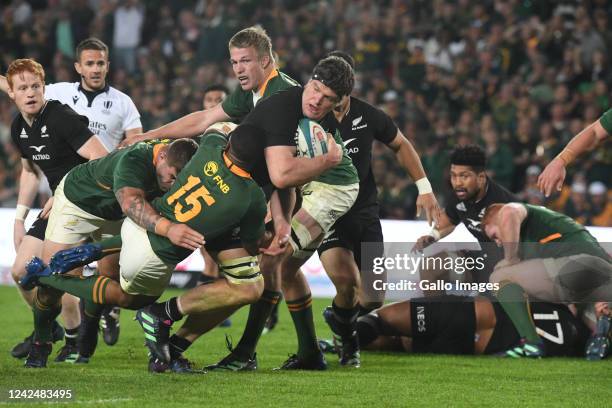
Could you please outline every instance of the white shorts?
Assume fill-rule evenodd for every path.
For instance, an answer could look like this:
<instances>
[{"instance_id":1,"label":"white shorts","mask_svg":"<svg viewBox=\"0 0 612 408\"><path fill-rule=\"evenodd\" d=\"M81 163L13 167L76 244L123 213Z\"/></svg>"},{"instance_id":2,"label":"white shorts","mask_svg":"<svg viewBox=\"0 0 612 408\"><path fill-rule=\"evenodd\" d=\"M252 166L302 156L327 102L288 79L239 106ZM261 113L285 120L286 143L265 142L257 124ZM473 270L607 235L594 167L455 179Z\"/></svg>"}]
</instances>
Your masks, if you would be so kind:
<instances>
[{"instance_id":1,"label":"white shorts","mask_svg":"<svg viewBox=\"0 0 612 408\"><path fill-rule=\"evenodd\" d=\"M352 207L359 193L359 183L347 185L333 185L320 182L314 181L304 185L300 188L302 196L302 208L316 221L323 231L320 237L311 237L307 229L298 222L294 217L292 221L292 228L293 232L290 242L294 250L294 256L301 257L310 256L306 253L302 256L297 255L303 250L312 254L327 235L334 223ZM294 237L298 237L296 241Z\"/></svg>"},{"instance_id":2,"label":"white shorts","mask_svg":"<svg viewBox=\"0 0 612 408\"><path fill-rule=\"evenodd\" d=\"M50 214L47 228L45 234L45 239L62 244L76 245L91 236L95 240L99 240L102 235L115 235L119 233L122 221L109 221L91 214L83 210L66 198L63 190L65 178L63 178L55 190L53 205Z\"/></svg>"},{"instance_id":3,"label":"white shorts","mask_svg":"<svg viewBox=\"0 0 612 408\"><path fill-rule=\"evenodd\" d=\"M155 254L151 246L145 229L139 226L130 219L126 218L121 229L122 246L119 260L120 268L120 283L124 292L134 295L143 295L156 297L162 294L168 285L171 277L176 265L166 264Z\"/></svg>"}]
</instances>

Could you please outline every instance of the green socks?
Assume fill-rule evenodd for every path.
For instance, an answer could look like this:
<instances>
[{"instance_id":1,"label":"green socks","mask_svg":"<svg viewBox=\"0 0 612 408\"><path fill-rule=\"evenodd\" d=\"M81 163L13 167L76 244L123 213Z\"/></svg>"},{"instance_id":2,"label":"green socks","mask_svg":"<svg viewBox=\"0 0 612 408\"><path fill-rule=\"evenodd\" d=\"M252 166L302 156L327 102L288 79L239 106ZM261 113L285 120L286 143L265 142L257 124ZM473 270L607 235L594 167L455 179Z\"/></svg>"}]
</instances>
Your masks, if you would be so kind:
<instances>
[{"instance_id":1,"label":"green socks","mask_svg":"<svg viewBox=\"0 0 612 408\"><path fill-rule=\"evenodd\" d=\"M52 333L55 319L61 313L61 303L54 305L48 306L41 303L38 296L38 290L33 302L32 308L34 320L34 341L42 343L51 343L53 339Z\"/></svg>"},{"instance_id":2,"label":"green socks","mask_svg":"<svg viewBox=\"0 0 612 408\"><path fill-rule=\"evenodd\" d=\"M541 340L536 331L535 326L531 317L529 306L526 293L521 286L515 283L503 284L496 294L500 304L511 320L521 337L525 338L530 343L540 343Z\"/></svg>"},{"instance_id":3,"label":"green socks","mask_svg":"<svg viewBox=\"0 0 612 408\"><path fill-rule=\"evenodd\" d=\"M295 326L298 339L298 350L297 354L298 358L306 360L312 356L320 353L315 330L312 309L312 300L310 292L306 297L291 301L286 299L286 302Z\"/></svg>"},{"instance_id":4,"label":"green socks","mask_svg":"<svg viewBox=\"0 0 612 408\"><path fill-rule=\"evenodd\" d=\"M234 350L234 354L241 359L250 359L255 352L258 341L263 331L266 322L273 308L280 301L281 293L275 291L265 290L258 301L250 306L249 313L245 330L238 344Z\"/></svg>"},{"instance_id":5,"label":"green socks","mask_svg":"<svg viewBox=\"0 0 612 408\"><path fill-rule=\"evenodd\" d=\"M58 289L71 294L84 300L99 304L105 304L105 290L111 279L104 276L95 276L85 277L66 275L51 275L53 276L42 277L38 280L45 285Z\"/></svg>"}]
</instances>

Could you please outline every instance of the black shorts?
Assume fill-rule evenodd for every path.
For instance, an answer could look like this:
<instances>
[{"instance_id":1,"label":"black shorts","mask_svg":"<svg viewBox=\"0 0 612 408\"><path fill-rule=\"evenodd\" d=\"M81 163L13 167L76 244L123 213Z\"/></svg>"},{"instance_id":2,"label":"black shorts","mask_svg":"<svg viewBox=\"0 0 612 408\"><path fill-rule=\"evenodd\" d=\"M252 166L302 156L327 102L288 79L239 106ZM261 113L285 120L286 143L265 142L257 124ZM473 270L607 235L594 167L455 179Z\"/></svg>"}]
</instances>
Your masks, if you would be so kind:
<instances>
[{"instance_id":1,"label":"black shorts","mask_svg":"<svg viewBox=\"0 0 612 408\"><path fill-rule=\"evenodd\" d=\"M369 265L371 270L372 262L368 260L375 257L382 257L384 253L383 236L380 218L375 215L370 211L364 212L356 212L350 211L338 219L331 228L329 236L325 238L318 249L319 256L328 249L340 247L353 251L355 261L361 270L361 265ZM379 245L368 244L367 259L362 259L362 243L378 243Z\"/></svg>"},{"instance_id":2,"label":"black shorts","mask_svg":"<svg viewBox=\"0 0 612 408\"><path fill-rule=\"evenodd\" d=\"M205 236L206 242L204 246L208 252L217 252L230 249L242 248L243 246L242 242L239 235L239 228L234 228L234 229L223 234L208 241Z\"/></svg>"},{"instance_id":3,"label":"black shorts","mask_svg":"<svg viewBox=\"0 0 612 408\"><path fill-rule=\"evenodd\" d=\"M476 327L476 320L474 298L465 296L441 296L439 297L418 298L410 299L412 336L412 349L414 353L457 354L474 354L474 347Z\"/></svg>"},{"instance_id":4,"label":"black shorts","mask_svg":"<svg viewBox=\"0 0 612 408\"><path fill-rule=\"evenodd\" d=\"M44 241L45 237L45 233L48 223L48 219L37 218L28 230L26 235L34 237Z\"/></svg>"}]
</instances>

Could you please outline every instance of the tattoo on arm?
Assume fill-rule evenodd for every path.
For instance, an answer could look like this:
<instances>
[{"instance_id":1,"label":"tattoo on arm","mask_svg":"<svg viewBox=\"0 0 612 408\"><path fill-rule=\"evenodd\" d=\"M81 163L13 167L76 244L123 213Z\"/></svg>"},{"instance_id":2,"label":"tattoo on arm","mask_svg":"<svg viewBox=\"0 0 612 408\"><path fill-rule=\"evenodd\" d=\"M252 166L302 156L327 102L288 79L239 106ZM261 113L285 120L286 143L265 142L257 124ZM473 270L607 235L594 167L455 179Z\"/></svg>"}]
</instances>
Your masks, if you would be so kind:
<instances>
[{"instance_id":1,"label":"tattoo on arm","mask_svg":"<svg viewBox=\"0 0 612 408\"><path fill-rule=\"evenodd\" d=\"M162 218L155 210L145 198L144 193L140 189L125 187L116 191L116 197L125 215L135 222L136 224L149 231L154 232L156 223Z\"/></svg>"}]
</instances>

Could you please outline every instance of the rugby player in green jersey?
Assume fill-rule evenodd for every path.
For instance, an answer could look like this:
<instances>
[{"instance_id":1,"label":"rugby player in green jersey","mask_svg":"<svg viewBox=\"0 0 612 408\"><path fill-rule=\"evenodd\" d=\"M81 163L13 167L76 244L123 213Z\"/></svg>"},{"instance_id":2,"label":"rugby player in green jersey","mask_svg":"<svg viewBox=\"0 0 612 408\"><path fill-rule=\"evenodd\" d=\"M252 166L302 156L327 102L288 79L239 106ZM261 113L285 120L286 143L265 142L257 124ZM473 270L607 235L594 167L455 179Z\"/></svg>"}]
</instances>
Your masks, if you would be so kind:
<instances>
[{"instance_id":1,"label":"rugby player in green jersey","mask_svg":"<svg viewBox=\"0 0 612 408\"><path fill-rule=\"evenodd\" d=\"M542 357L545 352L529 314L526 295L531 296L543 301L569 303L611 301L612 297L612 260L609 255L585 228L566 216L543 207L517 203L495 204L488 207L482 220L483 229L489 238L504 249L504 258L496 266L490 278L490 282L499 284L497 298L523 338L521 344L507 351L505 355L511 357Z\"/></svg>"},{"instance_id":2,"label":"rugby player in green jersey","mask_svg":"<svg viewBox=\"0 0 612 408\"><path fill-rule=\"evenodd\" d=\"M139 311L137 317L144 329L148 345L153 355L163 362L169 362L168 339L170 324L186 314L210 312L209 320L214 320L222 312L221 320L241 306L256 301L264 290L256 256L259 246L263 245L266 205L264 193L252 179L249 172L259 156L258 139L237 135L226 149L226 140L222 133L214 129L203 140L192 160L184 167L173 186L164 196L153 201L152 206L164 217L154 225L156 232L147 231L128 218L123 223L120 236L96 244L89 244L56 254L49 268L44 268L44 263L34 262L28 269L29 273L22 283L26 285L41 284L65 291L98 304L113 304L128 308L137 309L154 302L165 289L176 265L193 251L173 243L164 235L173 223L183 223L207 236L209 249L217 260L227 279L194 288L181 296ZM65 275L50 275L51 271L62 272L120 250L120 271L119 282L103 276L75 279ZM189 317L184 325L192 324Z\"/></svg>"},{"instance_id":3,"label":"rugby player in green jersey","mask_svg":"<svg viewBox=\"0 0 612 408\"><path fill-rule=\"evenodd\" d=\"M254 107L258 102L282 90L300 85L294 80L277 69L272 50L272 43L265 30L258 26L252 26L244 29L235 34L230 40L228 45L231 65L234 73L239 82L239 86L220 104L213 107L192 113L176 120L161 127L142 134L128 137L122 142L122 146L129 145L140 141L156 139L170 135L174 138L193 137L203 133L208 127L217 122L242 120Z\"/></svg>"},{"instance_id":4,"label":"rugby player in green jersey","mask_svg":"<svg viewBox=\"0 0 612 408\"><path fill-rule=\"evenodd\" d=\"M49 218L42 250L42 258L46 263L56 251L72 247L94 236L119 233L121 220L126 214L148 229L154 229L155 224L147 225L145 221L152 217L159 220L159 216L147 201L160 196L169 189L177 174L197 149L197 143L187 138L170 143L142 143L129 148L115 151L105 157L79 165L68 172L55 189L54 202ZM34 338L36 349L49 349L47 323L52 324L50 316L60 312L59 292L45 288L40 288L35 291L33 309L35 320L39 322ZM92 355L97 343L98 316L102 308L85 301L85 311L78 341L78 347L84 362ZM168 228L168 236L175 242L195 248L204 241L201 235L182 224L176 224ZM110 257L100 262L99 268L105 274L113 276L118 274L118 257ZM37 350L32 350L32 356L25 362L28 366L37 364ZM68 358L75 361L78 357L75 349Z\"/></svg>"}]
</instances>

